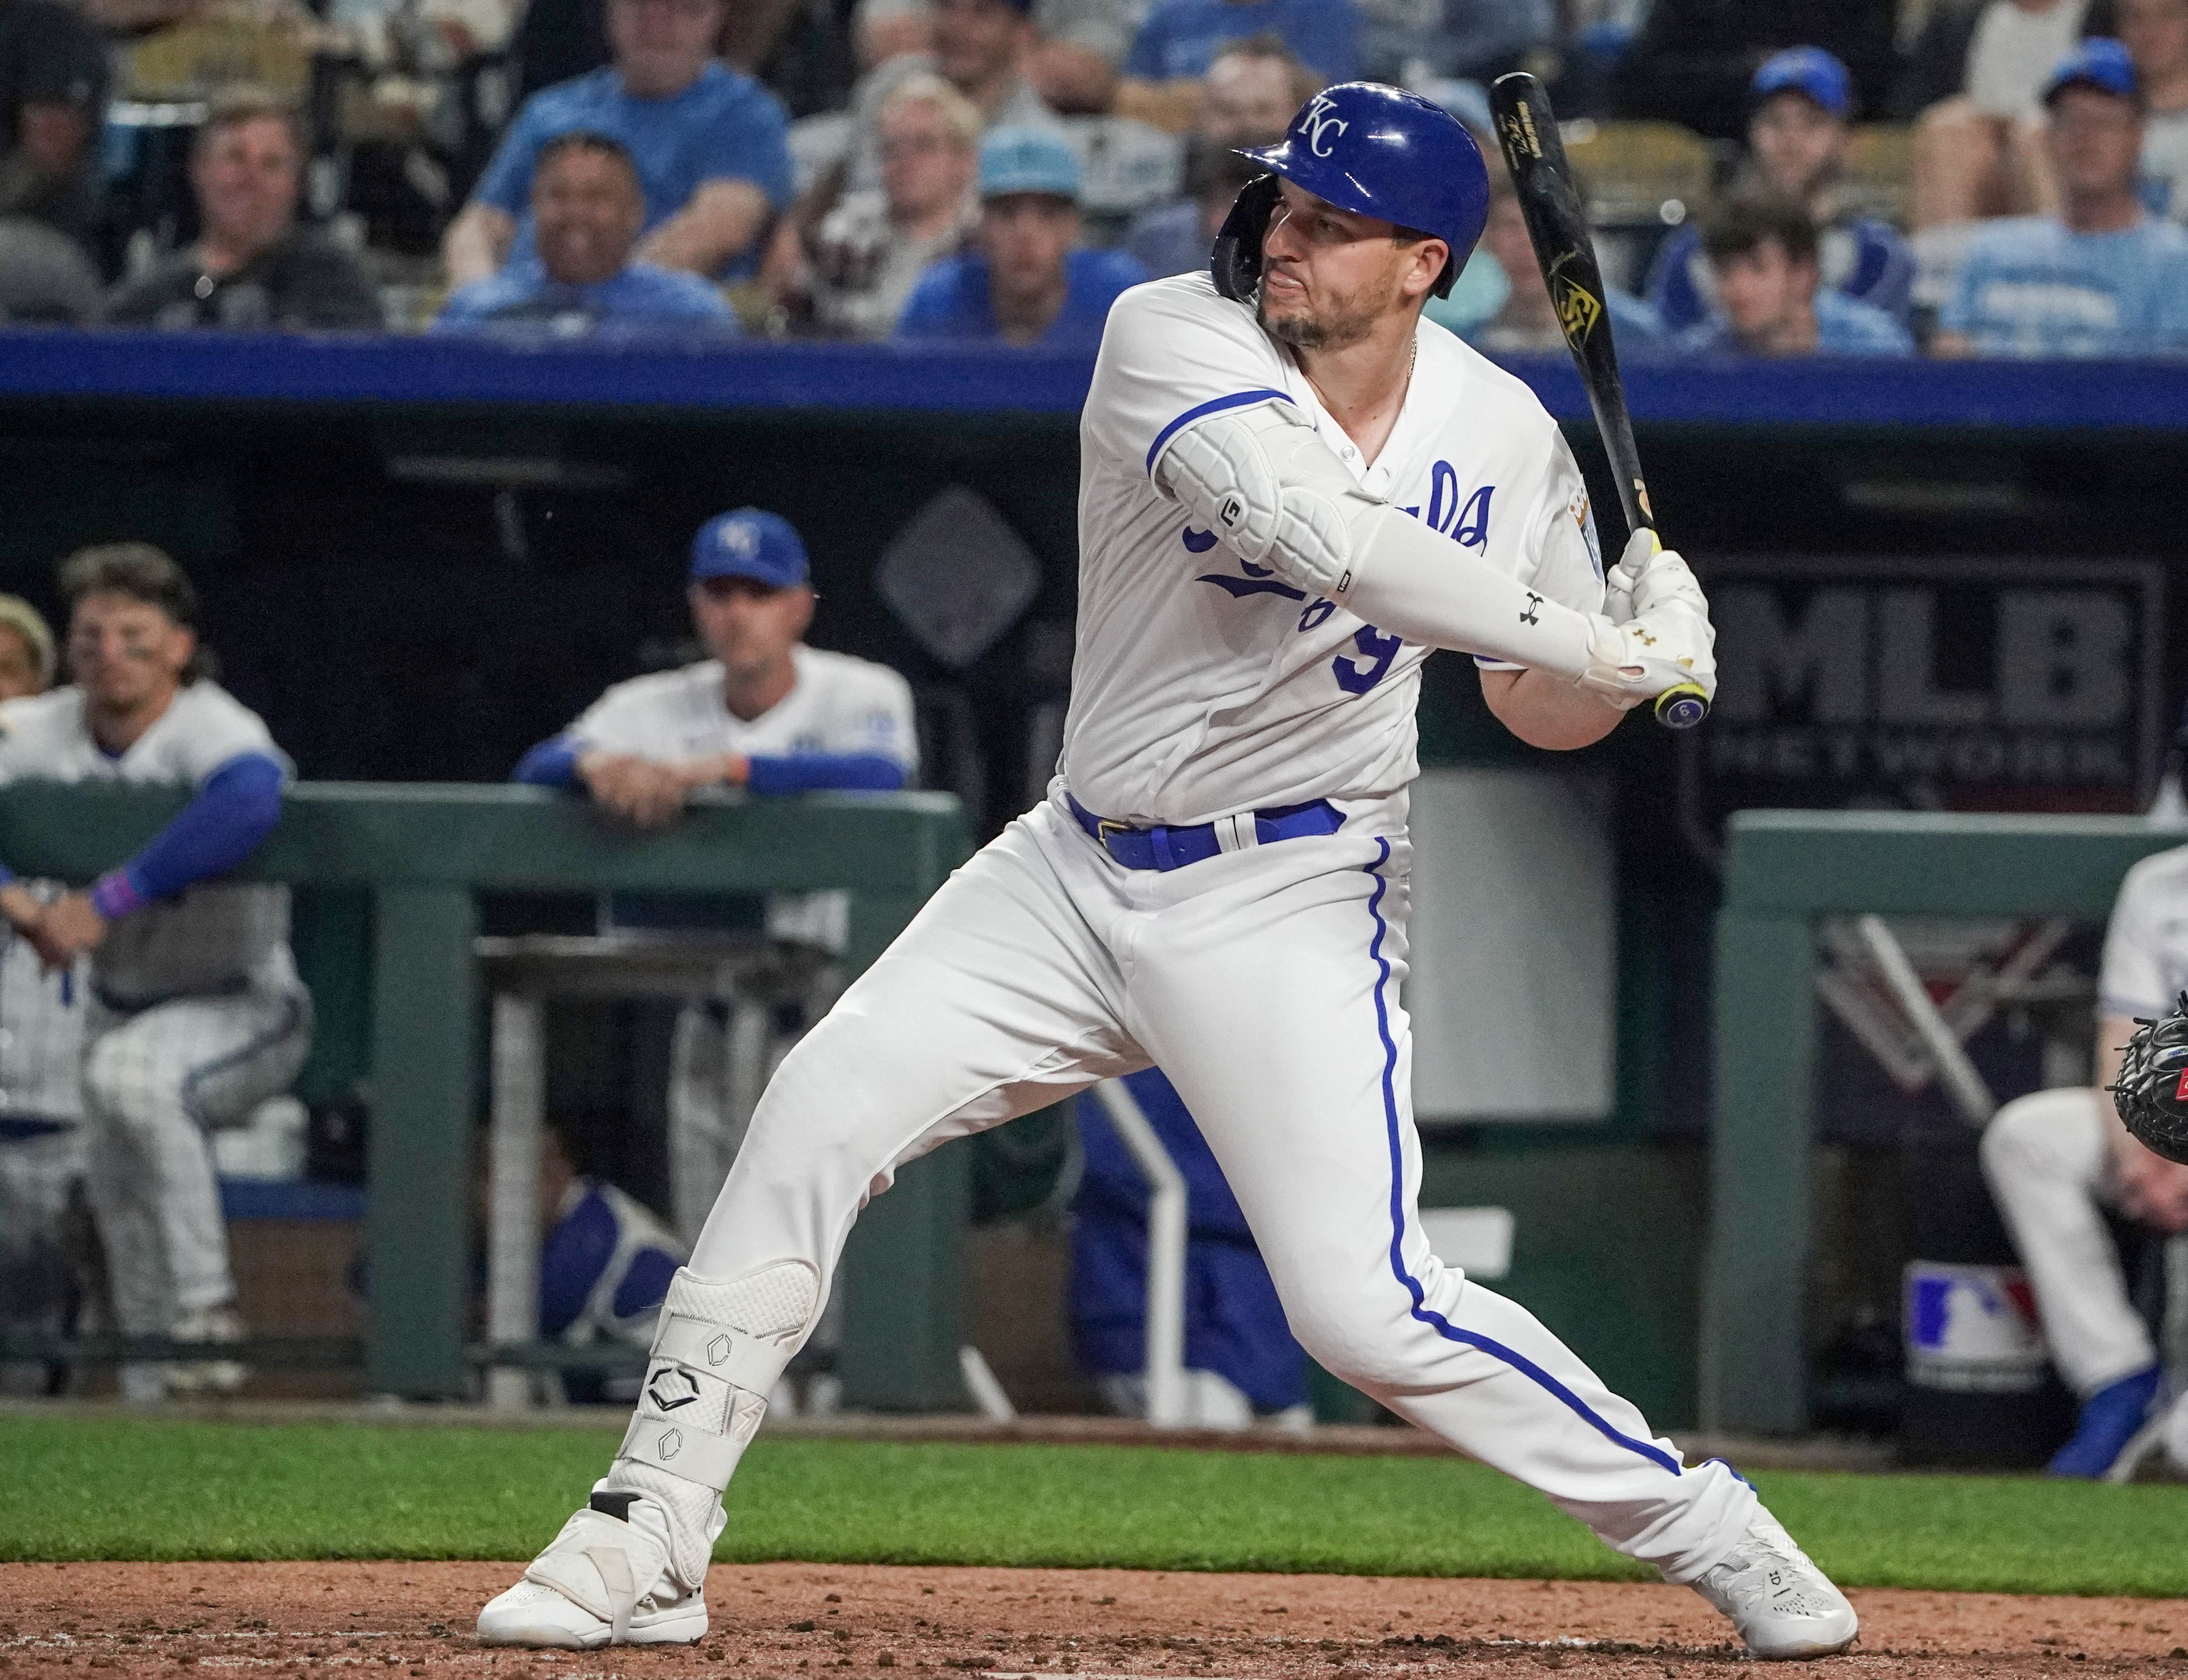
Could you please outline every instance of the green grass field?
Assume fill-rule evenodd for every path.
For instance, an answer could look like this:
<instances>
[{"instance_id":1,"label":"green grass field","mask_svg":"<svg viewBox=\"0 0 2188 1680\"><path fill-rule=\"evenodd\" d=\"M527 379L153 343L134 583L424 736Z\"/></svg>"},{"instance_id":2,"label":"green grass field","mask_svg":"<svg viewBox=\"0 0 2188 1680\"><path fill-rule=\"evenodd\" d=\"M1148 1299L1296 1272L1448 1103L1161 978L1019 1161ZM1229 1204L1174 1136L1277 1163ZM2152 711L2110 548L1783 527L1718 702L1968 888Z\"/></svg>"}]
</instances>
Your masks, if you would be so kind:
<instances>
[{"instance_id":1,"label":"green grass field","mask_svg":"<svg viewBox=\"0 0 2188 1680\"><path fill-rule=\"evenodd\" d=\"M1296 1457L1111 1446L980 1446L763 1438L746 1457L718 1556L725 1560L965 1564L1599 1579L1646 1577L1534 1495L1484 1468L1448 1458ZM604 1466L616 1437L608 1432L305 1424L268 1425L15 1418L0 1421L0 1559L522 1559L550 1536ZM2049 1483L2034 1479L1763 1473L1754 1477L1766 1498L1821 1563L1846 1585L2188 1597L2188 1488Z\"/></svg>"}]
</instances>

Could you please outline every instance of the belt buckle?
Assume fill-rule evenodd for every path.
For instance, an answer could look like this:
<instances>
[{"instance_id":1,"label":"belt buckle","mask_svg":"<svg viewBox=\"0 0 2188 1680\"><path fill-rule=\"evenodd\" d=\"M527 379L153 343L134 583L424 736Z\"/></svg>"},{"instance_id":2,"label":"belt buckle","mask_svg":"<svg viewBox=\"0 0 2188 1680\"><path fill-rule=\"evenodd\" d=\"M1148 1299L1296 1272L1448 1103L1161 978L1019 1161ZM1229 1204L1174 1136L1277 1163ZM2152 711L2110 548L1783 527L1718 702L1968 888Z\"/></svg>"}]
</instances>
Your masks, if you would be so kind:
<instances>
[{"instance_id":1,"label":"belt buckle","mask_svg":"<svg viewBox=\"0 0 2188 1680\"><path fill-rule=\"evenodd\" d=\"M1112 820L1097 819L1097 837L1106 851L1108 848L1112 834L1123 835L1136 832L1130 826Z\"/></svg>"}]
</instances>

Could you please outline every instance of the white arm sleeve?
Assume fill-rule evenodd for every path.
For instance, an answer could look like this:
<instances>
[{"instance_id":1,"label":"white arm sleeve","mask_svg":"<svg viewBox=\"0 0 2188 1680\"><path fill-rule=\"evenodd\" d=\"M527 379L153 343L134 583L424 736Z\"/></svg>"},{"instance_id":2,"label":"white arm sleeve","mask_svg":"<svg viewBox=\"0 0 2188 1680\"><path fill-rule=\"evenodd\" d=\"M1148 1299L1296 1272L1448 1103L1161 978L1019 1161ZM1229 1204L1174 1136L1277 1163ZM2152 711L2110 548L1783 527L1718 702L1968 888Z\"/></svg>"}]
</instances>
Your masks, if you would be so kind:
<instances>
[{"instance_id":1,"label":"white arm sleeve","mask_svg":"<svg viewBox=\"0 0 2188 1680\"><path fill-rule=\"evenodd\" d=\"M1533 591L1414 518L1366 493L1291 403L1271 401L1210 416L1174 437L1155 465L1157 482L1248 560L1272 567L1291 585L1328 597L1379 628L1423 645L1462 651L1578 679L1589 668L1593 618Z\"/></svg>"}]
</instances>

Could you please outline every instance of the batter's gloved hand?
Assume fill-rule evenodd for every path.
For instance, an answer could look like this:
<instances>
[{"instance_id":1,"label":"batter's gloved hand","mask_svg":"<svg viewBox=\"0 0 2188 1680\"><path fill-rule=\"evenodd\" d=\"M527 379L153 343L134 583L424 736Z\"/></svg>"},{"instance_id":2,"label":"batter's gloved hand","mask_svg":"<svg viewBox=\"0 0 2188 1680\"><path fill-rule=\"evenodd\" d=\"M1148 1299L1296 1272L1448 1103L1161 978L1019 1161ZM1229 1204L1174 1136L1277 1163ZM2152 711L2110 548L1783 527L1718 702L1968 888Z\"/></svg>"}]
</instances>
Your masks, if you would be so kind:
<instances>
[{"instance_id":1,"label":"batter's gloved hand","mask_svg":"<svg viewBox=\"0 0 2188 1680\"><path fill-rule=\"evenodd\" d=\"M1705 610L1673 594L1621 624L1603 615L1593 621L1589 666L1576 681L1624 711L1682 684L1696 684L1713 700L1717 684L1713 653L1714 631Z\"/></svg>"},{"instance_id":2,"label":"batter's gloved hand","mask_svg":"<svg viewBox=\"0 0 2188 1680\"><path fill-rule=\"evenodd\" d=\"M1634 531L1619 561L1607 575L1605 614L1619 626L1665 602L1674 600L1683 600L1706 616L1707 602L1692 572L1678 551L1663 549L1656 532L1645 527Z\"/></svg>"},{"instance_id":3,"label":"batter's gloved hand","mask_svg":"<svg viewBox=\"0 0 2188 1680\"><path fill-rule=\"evenodd\" d=\"M2175 1011L2157 1020L2137 1018L2136 1029L2125 1049L2117 1082L2107 1088L2112 1095L2117 1113L2130 1135L2152 1153L2174 1163L2188 1164L2188 994L2181 994Z\"/></svg>"}]
</instances>

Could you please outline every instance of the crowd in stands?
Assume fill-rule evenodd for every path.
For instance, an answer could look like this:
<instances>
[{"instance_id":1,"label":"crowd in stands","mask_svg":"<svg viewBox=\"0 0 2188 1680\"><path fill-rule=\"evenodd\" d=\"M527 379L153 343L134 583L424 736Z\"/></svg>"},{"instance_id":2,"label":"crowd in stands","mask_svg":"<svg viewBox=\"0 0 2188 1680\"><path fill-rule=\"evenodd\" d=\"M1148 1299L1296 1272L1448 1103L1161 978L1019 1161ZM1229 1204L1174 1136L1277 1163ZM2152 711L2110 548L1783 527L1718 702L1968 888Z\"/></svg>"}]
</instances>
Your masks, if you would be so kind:
<instances>
[{"instance_id":1,"label":"crowd in stands","mask_svg":"<svg viewBox=\"0 0 2188 1680\"><path fill-rule=\"evenodd\" d=\"M1353 76L1396 82L1447 106L1482 138L1499 194L1488 236L1435 319L1490 351L1555 348L1559 334L1487 134L1486 82L1522 67L1550 83L1599 232L1621 349L1665 354L2165 355L2188 344L2188 0L0 0L0 314L10 319L184 328L379 330L627 338L657 334L978 341L1089 349L1111 297L1140 279L1198 268L1249 166L1234 149L1272 141L1317 88Z\"/></svg>"}]
</instances>

